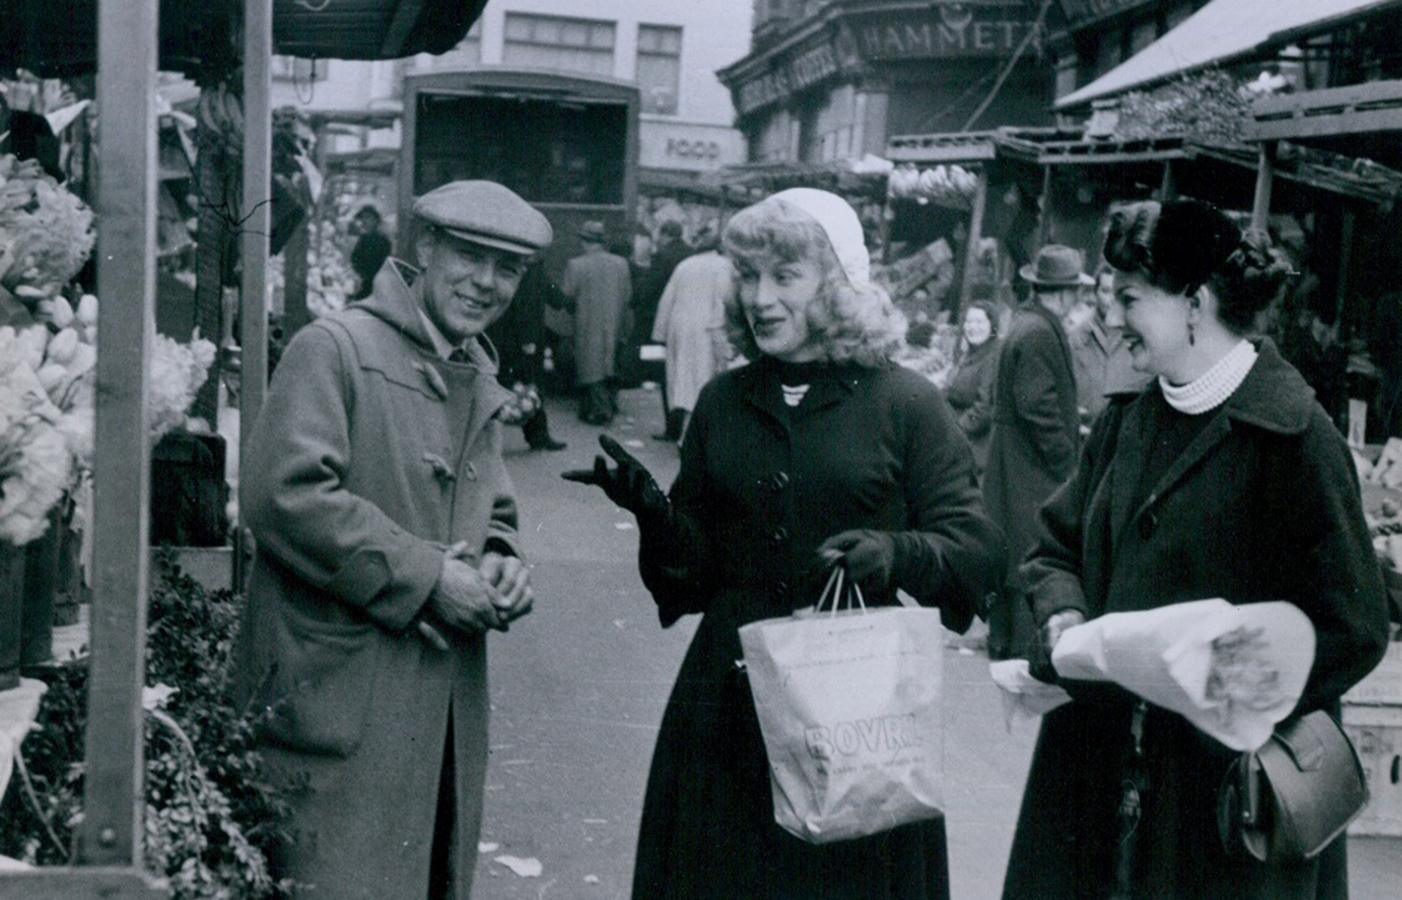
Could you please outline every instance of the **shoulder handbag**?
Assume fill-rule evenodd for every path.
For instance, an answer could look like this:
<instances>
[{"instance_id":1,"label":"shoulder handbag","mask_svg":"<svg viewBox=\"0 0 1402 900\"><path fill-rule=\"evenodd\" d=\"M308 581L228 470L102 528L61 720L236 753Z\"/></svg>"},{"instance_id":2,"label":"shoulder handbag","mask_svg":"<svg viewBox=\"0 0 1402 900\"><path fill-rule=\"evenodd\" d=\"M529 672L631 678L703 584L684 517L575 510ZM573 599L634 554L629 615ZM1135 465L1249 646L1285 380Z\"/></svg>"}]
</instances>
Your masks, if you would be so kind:
<instances>
[{"instance_id":1,"label":"shoulder handbag","mask_svg":"<svg viewBox=\"0 0 1402 900\"><path fill-rule=\"evenodd\" d=\"M1241 754L1228 771L1218 798L1218 828L1224 846L1229 854L1244 852L1264 863L1310 860L1328 846L1366 806L1369 796L1364 772L1354 747L1334 719L1323 711L1315 711L1277 728L1268 742L1255 752Z\"/></svg>"}]
</instances>

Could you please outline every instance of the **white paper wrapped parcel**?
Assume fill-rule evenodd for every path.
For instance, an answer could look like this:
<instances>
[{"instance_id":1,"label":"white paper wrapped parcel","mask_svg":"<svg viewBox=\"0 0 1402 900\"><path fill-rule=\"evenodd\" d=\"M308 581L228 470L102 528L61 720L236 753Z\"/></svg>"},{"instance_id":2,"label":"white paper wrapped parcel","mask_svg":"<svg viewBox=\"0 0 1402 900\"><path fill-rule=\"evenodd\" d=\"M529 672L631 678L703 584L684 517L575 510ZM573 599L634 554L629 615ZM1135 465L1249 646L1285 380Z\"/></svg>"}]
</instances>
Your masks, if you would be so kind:
<instances>
[{"instance_id":1,"label":"white paper wrapped parcel","mask_svg":"<svg viewBox=\"0 0 1402 900\"><path fill-rule=\"evenodd\" d=\"M1255 751L1268 740L1276 724L1288 716L1298 702L1313 663L1316 639L1312 624L1302 611L1286 602L1263 602L1235 606L1219 598L1170 605L1147 611L1107 614L1064 631L1052 653L1053 668L1065 679L1112 681L1149 702L1184 716L1196 727L1235 751ZM1261 629L1265 658L1277 674L1267 703L1242 704L1208 697L1208 683L1213 661L1213 641L1240 628Z\"/></svg>"}]
</instances>

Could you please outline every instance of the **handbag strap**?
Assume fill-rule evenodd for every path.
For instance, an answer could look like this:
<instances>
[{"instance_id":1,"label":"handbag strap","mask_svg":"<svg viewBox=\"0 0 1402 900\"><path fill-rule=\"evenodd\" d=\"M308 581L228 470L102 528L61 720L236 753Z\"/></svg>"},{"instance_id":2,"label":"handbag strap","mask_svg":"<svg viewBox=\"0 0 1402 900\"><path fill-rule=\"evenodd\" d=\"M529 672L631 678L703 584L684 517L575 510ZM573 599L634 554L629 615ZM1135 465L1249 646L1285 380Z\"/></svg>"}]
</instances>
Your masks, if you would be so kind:
<instances>
[{"instance_id":1,"label":"handbag strap","mask_svg":"<svg viewBox=\"0 0 1402 900\"><path fill-rule=\"evenodd\" d=\"M865 614L866 606L861 588L856 581L847 577L845 567L839 564L834 566L815 607L815 612L822 612L825 603L831 602L830 617L834 617L842 606L843 597L848 598L846 608L851 609L859 609Z\"/></svg>"}]
</instances>

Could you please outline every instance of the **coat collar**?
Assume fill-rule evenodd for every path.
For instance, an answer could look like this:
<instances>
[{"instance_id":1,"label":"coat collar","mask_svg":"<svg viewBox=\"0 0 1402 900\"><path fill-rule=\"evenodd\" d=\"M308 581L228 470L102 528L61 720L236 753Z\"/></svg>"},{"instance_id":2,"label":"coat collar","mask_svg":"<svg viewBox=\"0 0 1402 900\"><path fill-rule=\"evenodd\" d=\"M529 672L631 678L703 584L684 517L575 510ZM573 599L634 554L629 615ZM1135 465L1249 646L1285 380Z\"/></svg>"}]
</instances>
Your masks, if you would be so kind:
<instances>
[{"instance_id":1,"label":"coat collar","mask_svg":"<svg viewBox=\"0 0 1402 900\"><path fill-rule=\"evenodd\" d=\"M355 306L386 322L431 356L441 358L437 343L427 329L424 319L424 302L422 294L422 281L414 278L418 271L401 260L390 258L375 279L373 293ZM481 337L468 340L464 346L469 364L488 375L495 376L499 370L494 354L487 351Z\"/></svg>"},{"instance_id":2,"label":"coat collar","mask_svg":"<svg viewBox=\"0 0 1402 900\"><path fill-rule=\"evenodd\" d=\"M854 364L836 364L831 367L831 376L815 379L799 407L789 409L783 401L778 379L778 367L770 357L761 355L760 359L738 371L745 382L744 396L749 403L764 412L787 428L790 422L810 416L841 401L852 394L866 370Z\"/></svg>"},{"instance_id":3,"label":"coat collar","mask_svg":"<svg viewBox=\"0 0 1402 900\"><path fill-rule=\"evenodd\" d=\"M1117 546L1123 531L1170 491L1205 457L1224 441L1233 429L1233 423L1239 423L1283 435L1301 434L1308 428L1313 406L1313 392L1300 374L1282 358L1268 337L1255 341L1259 356L1244 381L1222 406L1208 414L1213 418L1174 462L1137 508L1132 510L1130 505L1138 488L1146 455L1145 435L1142 430L1144 404L1157 401L1161 392L1156 382L1151 384L1139 399L1126 407L1124 421L1117 437L1111 484L1111 522L1112 546ZM1122 398L1132 395L1116 394Z\"/></svg>"}]
</instances>

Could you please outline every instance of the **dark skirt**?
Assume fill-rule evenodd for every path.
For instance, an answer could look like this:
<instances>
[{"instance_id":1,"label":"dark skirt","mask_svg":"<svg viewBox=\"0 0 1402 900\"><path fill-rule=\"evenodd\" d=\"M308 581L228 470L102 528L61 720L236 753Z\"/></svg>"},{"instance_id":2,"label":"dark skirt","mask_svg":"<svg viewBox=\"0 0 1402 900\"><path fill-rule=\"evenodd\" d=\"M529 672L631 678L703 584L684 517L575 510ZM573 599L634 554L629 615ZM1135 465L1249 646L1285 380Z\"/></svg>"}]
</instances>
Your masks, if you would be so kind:
<instances>
[{"instance_id":1,"label":"dark skirt","mask_svg":"<svg viewBox=\"0 0 1402 900\"><path fill-rule=\"evenodd\" d=\"M663 719L651 768L640 828L632 900L943 900L949 896L947 845L944 818L902 827L871 837L817 846L793 837L775 823L766 755L746 677L733 663L739 654L734 626L703 620L686 658Z\"/></svg>"}]
</instances>

